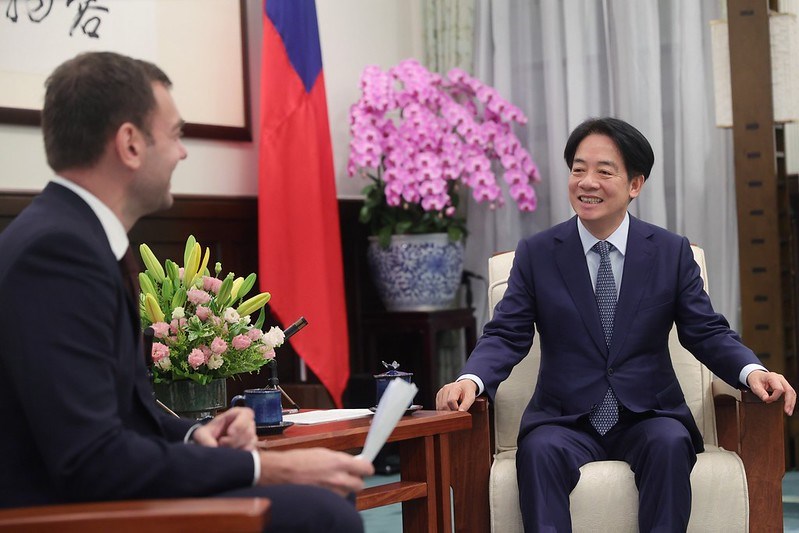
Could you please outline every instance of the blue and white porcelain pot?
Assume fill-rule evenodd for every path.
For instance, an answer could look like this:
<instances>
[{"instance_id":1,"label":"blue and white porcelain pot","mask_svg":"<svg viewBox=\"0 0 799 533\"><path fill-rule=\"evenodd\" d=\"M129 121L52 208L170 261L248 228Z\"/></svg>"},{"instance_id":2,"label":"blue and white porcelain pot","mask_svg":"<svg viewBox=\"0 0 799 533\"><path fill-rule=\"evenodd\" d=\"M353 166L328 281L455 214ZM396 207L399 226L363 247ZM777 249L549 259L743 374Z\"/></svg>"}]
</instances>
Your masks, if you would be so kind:
<instances>
[{"instance_id":1,"label":"blue and white porcelain pot","mask_svg":"<svg viewBox=\"0 0 799 533\"><path fill-rule=\"evenodd\" d=\"M371 237L367 254L373 281L384 304L389 311L428 311L452 308L461 279L463 267L463 242L450 242L446 233L416 235L393 235L388 248L381 247L376 237Z\"/></svg>"}]
</instances>

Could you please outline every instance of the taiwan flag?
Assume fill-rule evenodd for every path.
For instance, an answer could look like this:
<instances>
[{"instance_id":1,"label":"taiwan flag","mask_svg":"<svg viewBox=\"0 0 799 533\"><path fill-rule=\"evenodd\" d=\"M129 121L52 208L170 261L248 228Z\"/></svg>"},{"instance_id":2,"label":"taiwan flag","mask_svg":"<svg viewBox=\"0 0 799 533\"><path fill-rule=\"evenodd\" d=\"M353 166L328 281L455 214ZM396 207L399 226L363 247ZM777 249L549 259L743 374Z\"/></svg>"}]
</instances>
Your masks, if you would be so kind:
<instances>
[{"instance_id":1,"label":"taiwan flag","mask_svg":"<svg viewBox=\"0 0 799 533\"><path fill-rule=\"evenodd\" d=\"M285 327L302 315L308 319L308 327L291 339L292 346L327 389L337 406L341 407L343 394L349 375L349 353L339 221L322 61L314 0L265 0L264 6L263 53L261 76L261 124L259 186L259 264L262 289L272 293L271 309Z\"/></svg>"}]
</instances>

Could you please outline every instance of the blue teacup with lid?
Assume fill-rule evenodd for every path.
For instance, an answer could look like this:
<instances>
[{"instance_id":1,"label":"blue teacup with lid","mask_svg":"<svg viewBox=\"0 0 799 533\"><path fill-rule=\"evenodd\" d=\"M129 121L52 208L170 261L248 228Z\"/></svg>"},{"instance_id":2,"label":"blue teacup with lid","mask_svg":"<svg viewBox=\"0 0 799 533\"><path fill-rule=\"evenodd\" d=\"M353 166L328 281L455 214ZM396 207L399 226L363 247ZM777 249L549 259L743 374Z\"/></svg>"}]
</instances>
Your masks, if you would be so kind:
<instances>
[{"instance_id":1,"label":"blue teacup with lid","mask_svg":"<svg viewBox=\"0 0 799 533\"><path fill-rule=\"evenodd\" d=\"M390 381L397 379L401 379L411 384L412 382L413 373L398 370L399 364L395 361L388 363L381 361L381 362L387 370L383 373L375 375L374 376L376 384L376 405L378 405ZM413 400L410 401L409 408L413 405Z\"/></svg>"}]
</instances>

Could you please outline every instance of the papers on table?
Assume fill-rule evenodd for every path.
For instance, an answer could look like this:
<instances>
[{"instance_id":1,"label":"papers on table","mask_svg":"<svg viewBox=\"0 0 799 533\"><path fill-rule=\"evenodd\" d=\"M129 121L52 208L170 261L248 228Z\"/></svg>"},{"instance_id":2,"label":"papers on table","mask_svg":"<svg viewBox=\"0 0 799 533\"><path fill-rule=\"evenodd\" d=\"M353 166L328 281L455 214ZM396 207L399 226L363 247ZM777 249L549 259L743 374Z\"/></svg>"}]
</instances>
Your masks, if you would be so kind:
<instances>
[{"instance_id":1,"label":"papers on table","mask_svg":"<svg viewBox=\"0 0 799 533\"><path fill-rule=\"evenodd\" d=\"M305 425L322 423L347 420L369 416L373 414L370 409L330 409L328 410L319 410L286 415L283 416L283 420L292 422L301 425Z\"/></svg>"},{"instance_id":2,"label":"papers on table","mask_svg":"<svg viewBox=\"0 0 799 533\"><path fill-rule=\"evenodd\" d=\"M417 385L399 379L395 379L390 382L382 396L377 408L365 441L365 445L359 457L372 462L403 415L418 391Z\"/></svg>"}]
</instances>

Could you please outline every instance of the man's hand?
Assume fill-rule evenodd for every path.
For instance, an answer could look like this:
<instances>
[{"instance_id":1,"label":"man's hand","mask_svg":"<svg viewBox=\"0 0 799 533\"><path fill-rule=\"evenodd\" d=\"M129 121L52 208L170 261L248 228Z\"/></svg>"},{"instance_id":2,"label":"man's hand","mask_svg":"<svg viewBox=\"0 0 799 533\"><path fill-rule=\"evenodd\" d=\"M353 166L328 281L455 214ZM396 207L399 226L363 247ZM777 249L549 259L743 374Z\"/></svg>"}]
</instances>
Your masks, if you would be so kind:
<instances>
[{"instance_id":1,"label":"man's hand","mask_svg":"<svg viewBox=\"0 0 799 533\"><path fill-rule=\"evenodd\" d=\"M234 407L220 414L208 423L196 429L191 438L198 444L209 447L227 447L250 451L255 449L258 441L255 429L254 414L251 409L243 407Z\"/></svg>"},{"instance_id":2,"label":"man's hand","mask_svg":"<svg viewBox=\"0 0 799 533\"><path fill-rule=\"evenodd\" d=\"M468 378L444 385L438 392L436 398L436 406L437 410L452 411L456 410L463 411L467 411L474 402L478 388L476 383Z\"/></svg>"},{"instance_id":3,"label":"man's hand","mask_svg":"<svg viewBox=\"0 0 799 533\"><path fill-rule=\"evenodd\" d=\"M773 372L768 372L761 370L754 370L747 376L747 383L753 393L767 403L772 403L784 395L784 411L789 416L793 414L797 396L796 392L792 386L786 380L783 375Z\"/></svg>"},{"instance_id":4,"label":"man's hand","mask_svg":"<svg viewBox=\"0 0 799 533\"><path fill-rule=\"evenodd\" d=\"M323 448L311 448L285 451L261 452L261 476L258 484L277 484L284 483L313 485L326 488L342 496L361 491L364 487L363 477L374 474L374 467L366 460L354 457L346 453L334 451Z\"/></svg>"}]
</instances>

